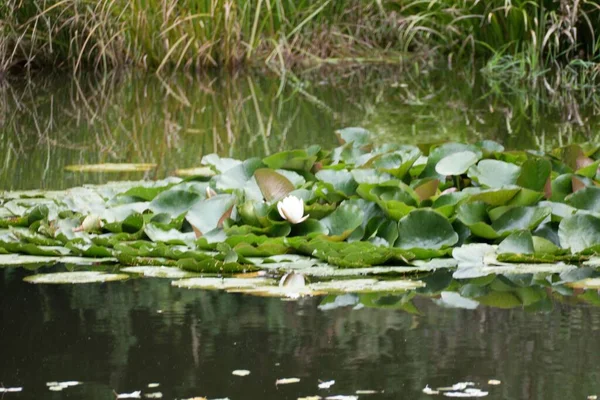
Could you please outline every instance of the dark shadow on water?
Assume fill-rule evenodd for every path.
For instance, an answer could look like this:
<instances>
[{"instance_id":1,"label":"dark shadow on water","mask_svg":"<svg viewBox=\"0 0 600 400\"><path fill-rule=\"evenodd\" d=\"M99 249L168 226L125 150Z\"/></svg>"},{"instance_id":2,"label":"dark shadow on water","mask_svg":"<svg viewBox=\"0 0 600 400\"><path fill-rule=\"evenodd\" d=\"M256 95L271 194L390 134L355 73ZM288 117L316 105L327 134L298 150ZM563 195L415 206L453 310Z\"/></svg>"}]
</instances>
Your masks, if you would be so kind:
<instances>
[{"instance_id":1,"label":"dark shadow on water","mask_svg":"<svg viewBox=\"0 0 600 400\"><path fill-rule=\"evenodd\" d=\"M376 399L431 398L421 393L424 386L440 387L467 380L488 391L490 399L581 399L597 391L600 374L597 370L598 341L595 334L600 328L600 309L584 305L556 304L552 312L526 313L520 308L505 310L481 306L474 311L439 307L429 298L417 298L414 303L420 313L415 315L398 310L344 307L326 311L318 307L322 298L309 298L295 302L205 291L179 289L171 286L168 280L140 279L104 284L78 285L35 285L21 282L30 271L6 268L0 274L0 298L2 358L0 365L0 378L6 386L23 386L22 394L8 394L13 398L114 398L113 389L120 393L141 390L146 393L161 391L165 398L188 398L196 396L237 399L294 399L310 395L352 394L357 390L371 389L385 392L359 397ZM49 391L45 382L81 380L83 385L55 393ZM276 378L301 378L300 383L276 386ZM336 380L330 390L318 390L319 380ZM252 371L248 377L238 377L231 374L236 368ZM488 386L488 379L501 379L501 386ZM148 383L161 383L157 389L147 388Z\"/></svg>"}]
</instances>

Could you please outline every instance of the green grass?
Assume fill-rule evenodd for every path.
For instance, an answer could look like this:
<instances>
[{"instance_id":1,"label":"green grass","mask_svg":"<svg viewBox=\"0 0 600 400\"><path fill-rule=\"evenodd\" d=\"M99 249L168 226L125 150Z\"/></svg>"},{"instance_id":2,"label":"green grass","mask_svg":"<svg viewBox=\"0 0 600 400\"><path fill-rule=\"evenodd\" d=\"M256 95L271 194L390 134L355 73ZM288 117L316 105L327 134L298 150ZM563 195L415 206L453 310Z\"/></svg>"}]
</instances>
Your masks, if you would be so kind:
<instances>
[{"instance_id":1,"label":"green grass","mask_svg":"<svg viewBox=\"0 0 600 400\"><path fill-rule=\"evenodd\" d=\"M594 0L486 0L218 0L7 0L0 5L0 71L21 71L33 68L93 69L102 71L131 66L153 71L200 70L211 68L236 68L243 65L268 66L280 71L322 64L359 63L400 63L409 55L424 59L443 59L452 67L483 60L488 63L487 71L521 75L534 79L552 69L584 62L596 66L581 68L575 66L570 71L585 72L586 77L597 75L600 52L600 5Z\"/></svg>"}]
</instances>

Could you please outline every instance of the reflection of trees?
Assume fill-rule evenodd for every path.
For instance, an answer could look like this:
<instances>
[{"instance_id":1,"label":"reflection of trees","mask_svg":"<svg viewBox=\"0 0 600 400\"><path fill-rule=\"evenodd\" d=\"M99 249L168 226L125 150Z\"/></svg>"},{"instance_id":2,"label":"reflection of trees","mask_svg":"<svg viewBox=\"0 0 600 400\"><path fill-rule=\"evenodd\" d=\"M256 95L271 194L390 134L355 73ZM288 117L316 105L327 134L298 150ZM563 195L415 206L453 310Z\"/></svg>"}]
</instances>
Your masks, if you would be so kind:
<instances>
[{"instance_id":1,"label":"reflection of trees","mask_svg":"<svg viewBox=\"0 0 600 400\"><path fill-rule=\"evenodd\" d=\"M281 86L279 81L260 77L195 77L180 75L167 79L155 77L113 74L101 77L86 76L64 83L61 76L26 82L23 87L7 86L1 90L3 139L0 150L9 156L3 160L3 171L12 170L11 174L0 175L4 187L67 187L97 180L138 178L142 175L76 176L63 173L63 166L72 163L119 162L156 162L158 167L155 177L171 174L176 168L197 166L202 156L213 152L232 157L245 158L318 143L330 147L334 142L332 114L317 106L291 87ZM30 168L19 167L26 156Z\"/></svg>"},{"instance_id":2,"label":"reflection of trees","mask_svg":"<svg viewBox=\"0 0 600 400\"><path fill-rule=\"evenodd\" d=\"M503 385L491 389L494 398L560 399L584 397L592 393L599 377L595 369L598 346L594 333L600 330L600 311L588 306L556 303L551 313L528 313L519 308L506 310L483 307L471 311L438 307L426 297L416 297L415 304L422 314L414 316L398 310L340 308L324 312L318 309L320 298L293 302L231 294L173 288L166 280L144 279L99 285L39 286L21 283L23 270L5 269L0 276L0 310L3 318L0 339L4 345L0 374L6 381L21 373L38 380L77 379L99 382L118 389L132 389L153 381L160 381L167 398L197 394L224 395L237 399L259 394L269 398L285 398L272 386L275 378L298 375L307 386L300 385L286 393L312 393L317 379L336 379L336 386L343 392L366 388L385 389L388 396L417 398L425 384L438 387L467 379L483 384L490 378L502 379ZM239 384L232 383L230 372L238 368L251 369L253 378Z\"/></svg>"},{"instance_id":3,"label":"reflection of trees","mask_svg":"<svg viewBox=\"0 0 600 400\"><path fill-rule=\"evenodd\" d=\"M442 140L473 141L492 138L513 147L548 148L575 140L597 140L599 102L596 93L585 88L562 89L551 92L543 84L527 91L517 84L507 87L465 72L379 70L373 68L309 75L282 80L258 75L202 77L180 75L164 78L131 74L71 77L50 76L0 88L0 152L6 155L1 164L0 180L3 188L68 187L110 179L138 179L143 175L114 175L106 176L65 174L62 167L72 163L119 162L155 162L159 164L155 177L170 174L176 168L196 166L202 155L213 152L234 157L245 158L318 143L330 149L334 144L333 130L344 126L361 125L379 134L379 140L409 143Z\"/></svg>"}]
</instances>

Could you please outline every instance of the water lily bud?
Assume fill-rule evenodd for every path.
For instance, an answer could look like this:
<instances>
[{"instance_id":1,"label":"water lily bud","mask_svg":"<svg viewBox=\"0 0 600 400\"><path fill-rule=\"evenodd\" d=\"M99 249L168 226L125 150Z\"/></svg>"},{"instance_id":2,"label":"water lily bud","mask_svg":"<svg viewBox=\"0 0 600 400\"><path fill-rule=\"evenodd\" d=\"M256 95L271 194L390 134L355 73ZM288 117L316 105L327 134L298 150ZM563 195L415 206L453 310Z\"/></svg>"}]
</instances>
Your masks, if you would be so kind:
<instances>
[{"instance_id":1,"label":"water lily bud","mask_svg":"<svg viewBox=\"0 0 600 400\"><path fill-rule=\"evenodd\" d=\"M288 221L293 224L297 224L302 222L306 220L309 215L304 216L304 204L303 199L298 198L292 195L286 197L282 200L277 203L277 208L279 213L282 218Z\"/></svg>"},{"instance_id":2,"label":"water lily bud","mask_svg":"<svg viewBox=\"0 0 600 400\"><path fill-rule=\"evenodd\" d=\"M100 217L95 215L89 215L84 218L84 219L80 227L74 229L74 231L83 231L88 232L92 231L97 230L103 227L103 223Z\"/></svg>"}]
</instances>

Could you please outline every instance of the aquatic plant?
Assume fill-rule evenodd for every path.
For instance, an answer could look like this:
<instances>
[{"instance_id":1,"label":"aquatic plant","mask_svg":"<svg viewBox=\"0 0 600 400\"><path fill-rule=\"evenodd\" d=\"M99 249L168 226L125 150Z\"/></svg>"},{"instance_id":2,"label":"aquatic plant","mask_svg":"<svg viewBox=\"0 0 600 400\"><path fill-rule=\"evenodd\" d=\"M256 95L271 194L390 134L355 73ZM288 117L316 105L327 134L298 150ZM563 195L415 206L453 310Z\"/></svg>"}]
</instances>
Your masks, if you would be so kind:
<instances>
[{"instance_id":1,"label":"aquatic plant","mask_svg":"<svg viewBox=\"0 0 600 400\"><path fill-rule=\"evenodd\" d=\"M63 191L4 192L0 197L0 253L48 257L52 260L73 256L104 260L114 257L123 265L170 266L202 273L239 273L277 267L276 257L310 256L297 266L307 276L327 266L330 276L338 269L366 269L361 273L413 272L457 266L456 277L484 276L492 271L517 271L525 267L546 271L561 272L592 259L600 250L600 145L569 145L546 153L530 151L505 151L501 145L487 140L473 144L447 143L428 145L372 145L370 132L358 127L337 131L341 145L330 152L315 146L242 161L209 154L201 159L203 175L183 179L171 177L160 181L122 182L96 186L90 185ZM279 211L292 196L303 206L303 213L282 218ZM435 264L435 260L452 258L450 263ZM382 265L384 270L367 270ZM431 259L432 265L422 264Z\"/></svg>"}]
</instances>

